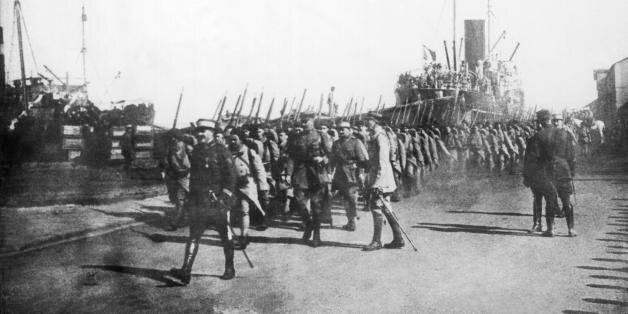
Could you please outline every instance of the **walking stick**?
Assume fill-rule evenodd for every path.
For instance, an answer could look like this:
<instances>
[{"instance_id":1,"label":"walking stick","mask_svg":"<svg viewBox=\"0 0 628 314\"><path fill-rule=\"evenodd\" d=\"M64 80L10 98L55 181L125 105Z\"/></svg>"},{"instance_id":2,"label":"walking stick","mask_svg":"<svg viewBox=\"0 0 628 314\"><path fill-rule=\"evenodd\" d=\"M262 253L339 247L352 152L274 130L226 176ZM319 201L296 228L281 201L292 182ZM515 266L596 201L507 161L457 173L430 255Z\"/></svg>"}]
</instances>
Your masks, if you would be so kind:
<instances>
[{"instance_id":1,"label":"walking stick","mask_svg":"<svg viewBox=\"0 0 628 314\"><path fill-rule=\"evenodd\" d=\"M377 193L377 195L380 200L389 211L390 211L391 215L410 244L416 253L418 250L413 243L400 223L395 213L389 206L387 202L383 197L381 193Z\"/></svg>"},{"instance_id":2,"label":"walking stick","mask_svg":"<svg viewBox=\"0 0 628 314\"><path fill-rule=\"evenodd\" d=\"M228 227L231 233L235 236L235 232L229 222L229 220L226 215L229 211L229 207L220 199L217 196L214 192L210 192L210 199L218 204L225 209L225 214L221 215ZM254 266L248 255L245 250L246 249L241 250L250 267L254 269Z\"/></svg>"}]
</instances>

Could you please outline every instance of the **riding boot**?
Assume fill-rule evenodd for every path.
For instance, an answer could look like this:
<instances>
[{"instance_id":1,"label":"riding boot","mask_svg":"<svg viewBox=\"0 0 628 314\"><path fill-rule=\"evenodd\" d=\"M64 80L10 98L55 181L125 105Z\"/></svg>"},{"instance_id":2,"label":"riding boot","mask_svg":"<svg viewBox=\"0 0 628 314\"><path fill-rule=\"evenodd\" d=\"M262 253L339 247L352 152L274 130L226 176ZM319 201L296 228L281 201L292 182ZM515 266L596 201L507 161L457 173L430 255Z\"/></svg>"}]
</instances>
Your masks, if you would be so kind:
<instances>
[{"instance_id":1,"label":"riding boot","mask_svg":"<svg viewBox=\"0 0 628 314\"><path fill-rule=\"evenodd\" d=\"M540 232L542 231L541 214L542 216L541 209L539 208L533 208L533 226L529 231L529 233Z\"/></svg>"},{"instance_id":2,"label":"riding boot","mask_svg":"<svg viewBox=\"0 0 628 314\"><path fill-rule=\"evenodd\" d=\"M247 245L249 244L248 233L249 228L250 224L250 217L248 213L243 213L242 217L241 218L241 236L235 244L235 249L240 250L246 249Z\"/></svg>"},{"instance_id":3,"label":"riding boot","mask_svg":"<svg viewBox=\"0 0 628 314\"><path fill-rule=\"evenodd\" d=\"M401 248L405 246L404 240L402 236L401 228L398 222L393 215L393 213L387 213L385 212L386 219L387 219L389 223L392 230L393 235L393 239L390 243L384 244L383 248Z\"/></svg>"},{"instance_id":4,"label":"riding boot","mask_svg":"<svg viewBox=\"0 0 628 314\"><path fill-rule=\"evenodd\" d=\"M570 205L564 209L565 211L567 224L568 230L568 235L571 237L575 237L577 234L574 228L574 218L573 207Z\"/></svg>"},{"instance_id":5,"label":"riding boot","mask_svg":"<svg viewBox=\"0 0 628 314\"><path fill-rule=\"evenodd\" d=\"M225 269L224 273L220 278L220 279L225 280L229 280L234 278L235 276L234 259L234 249L233 244L230 240L228 242L224 244L223 250L225 257Z\"/></svg>"},{"instance_id":6,"label":"riding boot","mask_svg":"<svg viewBox=\"0 0 628 314\"><path fill-rule=\"evenodd\" d=\"M348 219L348 223L342 227L344 230L352 232L356 230L355 218L350 218L352 219Z\"/></svg>"},{"instance_id":7,"label":"riding boot","mask_svg":"<svg viewBox=\"0 0 628 314\"><path fill-rule=\"evenodd\" d=\"M554 234L553 229L554 221L553 212L549 213L546 213L546 220L547 228L545 232L542 235L546 237L553 237Z\"/></svg>"},{"instance_id":8,"label":"riding boot","mask_svg":"<svg viewBox=\"0 0 628 314\"><path fill-rule=\"evenodd\" d=\"M171 268L170 272L172 276L180 280L183 284L187 285L191 279L191 271L194 260L198 251L198 244L193 239L189 239L186 245L183 264L181 268Z\"/></svg>"},{"instance_id":9,"label":"riding boot","mask_svg":"<svg viewBox=\"0 0 628 314\"><path fill-rule=\"evenodd\" d=\"M311 243L311 246L315 248L320 246L321 245L320 232L320 224L316 224L314 225L313 234L313 239Z\"/></svg>"},{"instance_id":10,"label":"riding boot","mask_svg":"<svg viewBox=\"0 0 628 314\"><path fill-rule=\"evenodd\" d=\"M304 218L304 232L302 238L302 239L307 241L308 240L312 237L313 225L313 223L309 216L305 217Z\"/></svg>"},{"instance_id":11,"label":"riding boot","mask_svg":"<svg viewBox=\"0 0 628 314\"><path fill-rule=\"evenodd\" d=\"M367 246L362 249L365 251L371 251L378 250L382 248L381 241L381 235L383 222L383 218L381 215L377 215L373 214L373 221L374 225L373 236L372 242Z\"/></svg>"}]
</instances>

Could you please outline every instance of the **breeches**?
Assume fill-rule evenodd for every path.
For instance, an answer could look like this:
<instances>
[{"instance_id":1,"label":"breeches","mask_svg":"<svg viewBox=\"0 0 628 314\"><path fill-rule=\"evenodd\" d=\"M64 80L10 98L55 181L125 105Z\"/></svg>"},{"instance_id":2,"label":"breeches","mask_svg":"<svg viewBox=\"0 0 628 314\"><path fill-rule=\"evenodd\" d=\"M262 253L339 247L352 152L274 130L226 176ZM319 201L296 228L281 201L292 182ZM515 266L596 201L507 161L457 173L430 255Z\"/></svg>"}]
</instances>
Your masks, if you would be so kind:
<instances>
[{"instance_id":1,"label":"breeches","mask_svg":"<svg viewBox=\"0 0 628 314\"><path fill-rule=\"evenodd\" d=\"M384 193L383 195L379 196L372 194L369 195L369 204L372 213L374 217L383 217L384 214L392 214L391 207L390 197L391 193Z\"/></svg>"},{"instance_id":2,"label":"breeches","mask_svg":"<svg viewBox=\"0 0 628 314\"><path fill-rule=\"evenodd\" d=\"M356 218L356 210L358 198L358 186L349 186L339 190L341 197L347 202L346 209L346 214L349 219Z\"/></svg>"},{"instance_id":3,"label":"breeches","mask_svg":"<svg viewBox=\"0 0 628 314\"><path fill-rule=\"evenodd\" d=\"M312 190L298 189L294 189L294 197L298 206L300 212L306 217L312 217L316 218L320 217L321 209L322 189Z\"/></svg>"}]
</instances>

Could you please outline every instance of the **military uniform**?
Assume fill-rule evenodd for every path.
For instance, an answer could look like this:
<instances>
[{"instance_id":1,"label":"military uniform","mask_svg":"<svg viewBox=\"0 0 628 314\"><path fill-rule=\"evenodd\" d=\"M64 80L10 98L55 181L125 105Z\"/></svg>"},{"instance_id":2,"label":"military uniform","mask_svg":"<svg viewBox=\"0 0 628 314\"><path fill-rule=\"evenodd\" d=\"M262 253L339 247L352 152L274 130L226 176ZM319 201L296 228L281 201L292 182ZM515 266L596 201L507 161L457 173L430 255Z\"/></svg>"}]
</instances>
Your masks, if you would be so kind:
<instances>
[{"instance_id":1,"label":"military uniform","mask_svg":"<svg viewBox=\"0 0 628 314\"><path fill-rule=\"evenodd\" d=\"M183 208L185 199L189 190L190 166L190 161L186 150L186 146L184 142L173 138L172 142L165 160L164 177L170 201L175 205L174 210L167 213L168 218L168 222L171 226L171 229L176 229L176 226L182 224L183 216Z\"/></svg>"},{"instance_id":2,"label":"military uniform","mask_svg":"<svg viewBox=\"0 0 628 314\"><path fill-rule=\"evenodd\" d=\"M339 191L341 196L347 201L346 212L348 223L343 228L349 231L355 231L355 224L356 210L358 198L358 172L360 167L364 167L368 157L366 150L361 141L352 136L347 137L342 137L333 143L330 161L331 165L335 167L335 171L332 181L332 189Z\"/></svg>"},{"instance_id":3,"label":"military uniform","mask_svg":"<svg viewBox=\"0 0 628 314\"><path fill-rule=\"evenodd\" d=\"M236 206L240 212L241 216L241 241L237 244L244 249L248 244L248 230L250 223L249 209L251 204L265 216L265 213L259 201L258 189L262 191L268 191L268 186L266 178L266 173L262 161L255 151L243 144L237 151L232 152L232 159L236 175L236 188L235 192L236 200Z\"/></svg>"},{"instance_id":4,"label":"military uniform","mask_svg":"<svg viewBox=\"0 0 628 314\"><path fill-rule=\"evenodd\" d=\"M190 190L186 204L190 219L190 235L186 245L183 266L179 269L172 269L171 273L187 284L190 280L191 269L198 250L200 239L204 231L211 226L216 228L222 241L225 258L225 273L221 278L230 279L236 275L233 263L234 250L228 226L226 214L216 201L215 196L221 197L225 193L230 193L234 190L235 182L235 173L231 156L226 147L213 141L207 142L201 142L195 145L190 161L191 165L190 174ZM214 130L215 126L213 122L205 120L199 120L197 127Z\"/></svg>"},{"instance_id":5,"label":"military uniform","mask_svg":"<svg viewBox=\"0 0 628 314\"><path fill-rule=\"evenodd\" d=\"M371 130L372 133L369 145L369 164L368 181L367 185L369 188L369 204L373 217L374 228L372 242L363 249L366 251L372 251L382 248L381 235L384 217L385 215L393 231L393 241L385 245L386 248L398 248L403 247L404 243L402 236L400 227L397 221L393 216L390 197L397 187L392 166L390 160L390 152L391 148L389 138L381 126L376 124Z\"/></svg>"},{"instance_id":6,"label":"military uniform","mask_svg":"<svg viewBox=\"0 0 628 314\"><path fill-rule=\"evenodd\" d=\"M541 158L542 153L540 141L540 136L532 136L526 144L526 150L524 158L523 175L524 185L531 189L533 196L533 226L529 232L542 232L542 226L541 220L542 214L542 204L544 198L546 202L546 220L548 223L553 222L553 212L557 205L557 196L555 187L552 183Z\"/></svg>"},{"instance_id":7,"label":"military uniform","mask_svg":"<svg viewBox=\"0 0 628 314\"><path fill-rule=\"evenodd\" d=\"M548 132L542 132L540 140L546 151L545 159L547 163L547 170L556 189L557 194L562 204L562 211L566 218L569 234L575 237L574 225L573 206L570 199L570 195L574 193L572 180L575 172L575 148L573 144L573 138L570 133L563 129L552 127L542 130Z\"/></svg>"},{"instance_id":8,"label":"military uniform","mask_svg":"<svg viewBox=\"0 0 628 314\"><path fill-rule=\"evenodd\" d=\"M324 142L325 138L321 136L320 132L312 128L303 130L300 134L296 134L295 138L291 140L287 152L293 162L291 177L291 181L297 205L302 214L305 225L304 240L309 240L313 233L314 237L311 243L315 247L320 245L321 201L322 193L326 183L327 177L325 164L328 151L326 151L328 144Z\"/></svg>"}]
</instances>

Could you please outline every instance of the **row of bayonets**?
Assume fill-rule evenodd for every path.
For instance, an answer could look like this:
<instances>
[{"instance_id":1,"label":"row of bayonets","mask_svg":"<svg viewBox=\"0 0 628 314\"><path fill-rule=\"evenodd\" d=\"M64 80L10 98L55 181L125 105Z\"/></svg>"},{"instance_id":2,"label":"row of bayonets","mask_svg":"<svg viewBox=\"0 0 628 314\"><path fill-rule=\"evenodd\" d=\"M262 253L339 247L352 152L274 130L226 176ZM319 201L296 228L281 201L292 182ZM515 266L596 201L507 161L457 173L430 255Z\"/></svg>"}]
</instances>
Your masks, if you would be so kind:
<instances>
[{"instance_id":1,"label":"row of bayonets","mask_svg":"<svg viewBox=\"0 0 628 314\"><path fill-rule=\"evenodd\" d=\"M255 124L261 123L260 112L264 95L262 91L259 97L259 101L254 97L246 119L242 114L248 89L248 86L238 97L234 109L230 114L225 111L227 96L221 98L211 119L218 121L229 120L228 125ZM429 100L427 101L418 101L410 104L406 101L405 105L396 105L389 109L393 109L389 119L389 124L396 125L411 123L412 125L419 124L430 121L433 111L433 102ZM299 121L303 113L311 112L312 106L303 111L303 106L308 89L304 89L300 102L295 109L296 97L293 97L292 102L288 108L288 99L284 98L279 120L278 121L281 127L285 123ZM338 117L345 117L350 122L362 120L364 112L364 99L363 97L358 110L358 102L352 97ZM443 114L443 118L450 118L456 115L457 106L455 104L452 108L447 108ZM382 95L380 95L377 105L371 112L376 112L381 114L385 108L386 104L382 102ZM318 111L315 118L320 120L323 114L324 98L324 93L321 94ZM183 96L183 89L180 94L174 121L173 128L176 128L179 113ZM269 123L272 112L275 102L275 98L273 97L263 122ZM329 108L327 115L330 118L336 118L336 113L335 104L328 104ZM414 116L411 115L414 110Z\"/></svg>"}]
</instances>

